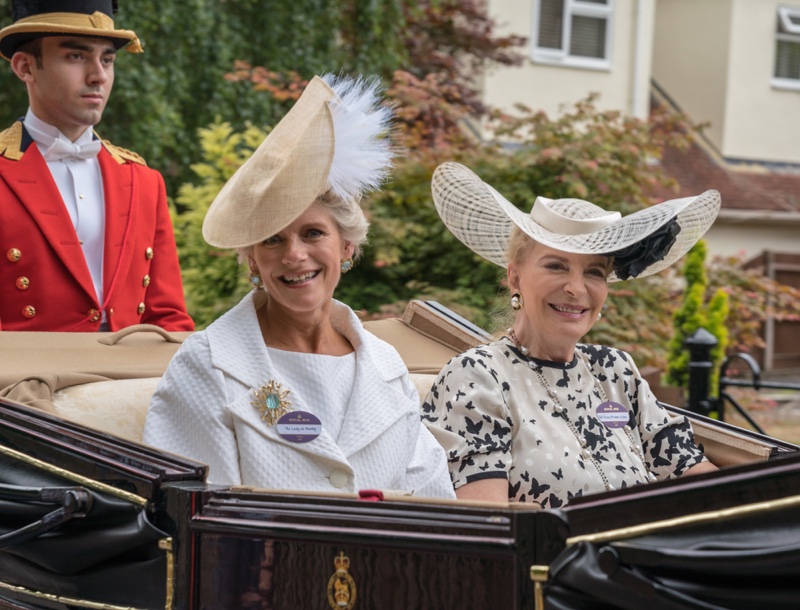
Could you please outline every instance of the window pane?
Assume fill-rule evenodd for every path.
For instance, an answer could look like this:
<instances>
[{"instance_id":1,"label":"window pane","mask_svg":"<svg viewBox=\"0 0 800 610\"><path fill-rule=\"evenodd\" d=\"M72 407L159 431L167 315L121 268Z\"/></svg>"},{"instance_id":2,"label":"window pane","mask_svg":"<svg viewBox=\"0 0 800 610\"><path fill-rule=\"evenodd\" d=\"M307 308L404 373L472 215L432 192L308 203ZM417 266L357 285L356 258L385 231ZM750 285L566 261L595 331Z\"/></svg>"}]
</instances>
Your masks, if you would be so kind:
<instances>
[{"instance_id":1,"label":"window pane","mask_svg":"<svg viewBox=\"0 0 800 610\"><path fill-rule=\"evenodd\" d=\"M587 3L600 4L604 5L608 4L608 0L579 0L582 2Z\"/></svg>"},{"instance_id":2,"label":"window pane","mask_svg":"<svg viewBox=\"0 0 800 610\"><path fill-rule=\"evenodd\" d=\"M563 48L562 36L563 24L564 4L563 0L541 0L540 7L538 38L538 47L542 48L559 49Z\"/></svg>"},{"instance_id":3,"label":"window pane","mask_svg":"<svg viewBox=\"0 0 800 610\"><path fill-rule=\"evenodd\" d=\"M572 20L572 30L570 44L570 55L584 57L598 58L601 59L605 58L606 19L602 19L582 16L574 16Z\"/></svg>"},{"instance_id":4,"label":"window pane","mask_svg":"<svg viewBox=\"0 0 800 610\"><path fill-rule=\"evenodd\" d=\"M775 77L793 79L800 79L800 42L783 41L779 40L777 44L775 72Z\"/></svg>"}]
</instances>

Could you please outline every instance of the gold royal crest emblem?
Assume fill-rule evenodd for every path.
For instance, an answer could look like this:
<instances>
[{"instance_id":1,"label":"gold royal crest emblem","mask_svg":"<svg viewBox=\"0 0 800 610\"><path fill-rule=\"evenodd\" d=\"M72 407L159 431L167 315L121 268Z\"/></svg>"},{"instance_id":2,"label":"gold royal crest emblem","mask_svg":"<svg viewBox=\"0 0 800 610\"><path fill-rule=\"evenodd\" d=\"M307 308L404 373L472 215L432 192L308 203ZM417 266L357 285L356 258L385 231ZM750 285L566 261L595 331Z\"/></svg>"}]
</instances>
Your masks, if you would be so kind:
<instances>
[{"instance_id":1,"label":"gold royal crest emblem","mask_svg":"<svg viewBox=\"0 0 800 610\"><path fill-rule=\"evenodd\" d=\"M334 563L336 567L336 571L331 577L328 584L327 591L328 600L330 607L334 610L350 610L354 607L356 599L356 586L354 581L348 572L350 560L341 550L339 556L334 559Z\"/></svg>"}]
</instances>

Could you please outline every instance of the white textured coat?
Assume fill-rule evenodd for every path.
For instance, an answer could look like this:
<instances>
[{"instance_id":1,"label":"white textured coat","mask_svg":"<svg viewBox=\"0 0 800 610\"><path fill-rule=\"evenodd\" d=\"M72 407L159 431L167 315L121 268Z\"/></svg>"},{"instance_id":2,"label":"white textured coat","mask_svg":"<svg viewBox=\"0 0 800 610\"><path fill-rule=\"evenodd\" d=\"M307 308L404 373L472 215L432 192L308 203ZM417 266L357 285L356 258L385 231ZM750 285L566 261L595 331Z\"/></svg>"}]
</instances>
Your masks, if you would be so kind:
<instances>
[{"instance_id":1,"label":"white textured coat","mask_svg":"<svg viewBox=\"0 0 800 610\"><path fill-rule=\"evenodd\" d=\"M355 492L363 488L412 492L417 496L454 498L444 452L420 420L418 395L395 348L366 331L350 308L333 300L331 308L331 323L355 346L357 366L351 402L347 407L338 440L325 433L324 421L321 434L311 442L295 443L282 439L275 427L263 422L257 408L252 405L256 391L272 380L280 383L261 335L253 301L255 291L206 329L191 336L176 353L153 397L145 424L144 443L209 464L209 483L254 486L279 489ZM304 403L302 388L291 388L292 410L314 412L313 406Z\"/></svg>"}]
</instances>

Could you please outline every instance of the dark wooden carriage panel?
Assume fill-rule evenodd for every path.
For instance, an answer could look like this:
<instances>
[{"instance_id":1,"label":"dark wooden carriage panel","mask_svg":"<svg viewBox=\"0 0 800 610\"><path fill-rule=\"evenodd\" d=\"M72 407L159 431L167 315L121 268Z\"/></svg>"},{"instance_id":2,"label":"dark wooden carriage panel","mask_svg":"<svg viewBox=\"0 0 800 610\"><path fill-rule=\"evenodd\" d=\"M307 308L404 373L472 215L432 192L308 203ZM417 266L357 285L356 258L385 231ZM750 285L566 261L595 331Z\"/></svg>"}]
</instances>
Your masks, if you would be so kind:
<instances>
[{"instance_id":1,"label":"dark wooden carriage panel","mask_svg":"<svg viewBox=\"0 0 800 610\"><path fill-rule=\"evenodd\" d=\"M288 493L221 490L195 493L195 502L181 502L178 498L187 492L174 485L168 493L180 509L194 511L193 516L177 518L182 529L178 537L191 542L190 574L178 574L185 587L176 597L186 601L175 608L213 608L216 599L224 598L227 607L260 608L328 608L328 588L336 572L335 560L346 556L349 576L359 600L355 608L509 608L532 607L534 589L527 572L542 548L562 549L567 528L555 527L561 518L532 507L470 505L453 502L394 499L372 502L347 496L295 495Z\"/></svg>"}]
</instances>

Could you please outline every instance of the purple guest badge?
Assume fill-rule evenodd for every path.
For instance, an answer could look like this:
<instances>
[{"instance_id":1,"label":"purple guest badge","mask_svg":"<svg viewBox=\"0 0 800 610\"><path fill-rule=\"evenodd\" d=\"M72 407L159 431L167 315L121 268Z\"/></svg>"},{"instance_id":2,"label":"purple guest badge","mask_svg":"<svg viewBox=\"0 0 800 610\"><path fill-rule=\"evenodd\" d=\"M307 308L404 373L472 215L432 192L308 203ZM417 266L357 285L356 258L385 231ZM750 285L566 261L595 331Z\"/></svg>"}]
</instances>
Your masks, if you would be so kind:
<instances>
[{"instance_id":1,"label":"purple guest badge","mask_svg":"<svg viewBox=\"0 0 800 610\"><path fill-rule=\"evenodd\" d=\"M628 410L621 404L611 401L607 401L602 403L597 407L596 416L603 424L610 428L622 428L628 424L630 417Z\"/></svg>"},{"instance_id":2,"label":"purple guest badge","mask_svg":"<svg viewBox=\"0 0 800 610\"><path fill-rule=\"evenodd\" d=\"M278 421L276 427L278 434L286 440L295 443L303 443L311 441L320 435L322 428L321 421L313 413L302 411L292 411L282 416Z\"/></svg>"}]
</instances>

